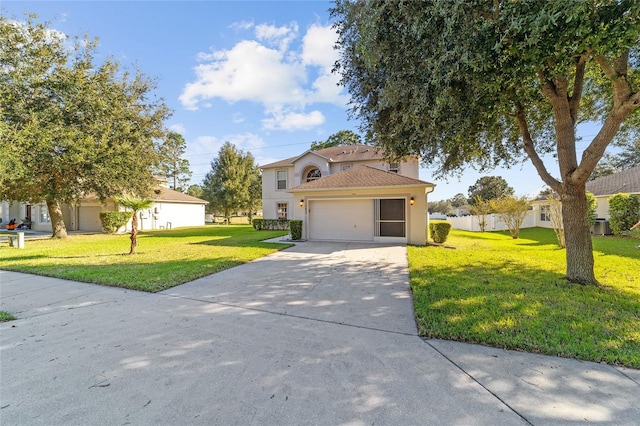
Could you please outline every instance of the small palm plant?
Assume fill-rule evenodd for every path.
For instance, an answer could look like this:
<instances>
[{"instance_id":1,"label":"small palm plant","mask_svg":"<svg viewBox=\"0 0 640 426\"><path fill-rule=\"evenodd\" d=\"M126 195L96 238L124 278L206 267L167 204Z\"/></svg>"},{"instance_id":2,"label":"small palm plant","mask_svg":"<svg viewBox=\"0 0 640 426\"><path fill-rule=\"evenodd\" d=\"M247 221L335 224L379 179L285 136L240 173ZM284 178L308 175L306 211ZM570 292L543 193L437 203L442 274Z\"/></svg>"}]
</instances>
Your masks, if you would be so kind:
<instances>
[{"instance_id":1,"label":"small palm plant","mask_svg":"<svg viewBox=\"0 0 640 426\"><path fill-rule=\"evenodd\" d=\"M138 243L138 213L139 211L150 207L153 203L153 201L148 199L142 199L136 198L130 195L126 195L121 197L116 197L115 201L121 206L125 208L133 210L132 221L132 226L130 238L131 242L130 251L130 255L135 253L135 249Z\"/></svg>"}]
</instances>

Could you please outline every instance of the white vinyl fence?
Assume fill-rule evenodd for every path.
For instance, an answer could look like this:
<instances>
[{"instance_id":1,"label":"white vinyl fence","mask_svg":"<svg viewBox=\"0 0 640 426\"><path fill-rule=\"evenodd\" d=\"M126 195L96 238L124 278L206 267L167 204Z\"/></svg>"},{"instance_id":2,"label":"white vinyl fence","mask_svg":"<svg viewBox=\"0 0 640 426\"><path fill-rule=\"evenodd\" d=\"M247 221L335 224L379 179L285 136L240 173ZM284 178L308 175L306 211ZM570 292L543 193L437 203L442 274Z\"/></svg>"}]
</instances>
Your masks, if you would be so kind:
<instances>
[{"instance_id":1,"label":"white vinyl fence","mask_svg":"<svg viewBox=\"0 0 640 426\"><path fill-rule=\"evenodd\" d=\"M532 210L528 211L525 218L520 228L542 227L547 228L553 228L552 222L544 217L541 217L539 206L534 205ZM454 229L470 231L481 231L479 223L479 216L468 216L446 218L451 224ZM506 224L501 220L497 214L491 214L486 216L486 231L499 231L508 230Z\"/></svg>"}]
</instances>

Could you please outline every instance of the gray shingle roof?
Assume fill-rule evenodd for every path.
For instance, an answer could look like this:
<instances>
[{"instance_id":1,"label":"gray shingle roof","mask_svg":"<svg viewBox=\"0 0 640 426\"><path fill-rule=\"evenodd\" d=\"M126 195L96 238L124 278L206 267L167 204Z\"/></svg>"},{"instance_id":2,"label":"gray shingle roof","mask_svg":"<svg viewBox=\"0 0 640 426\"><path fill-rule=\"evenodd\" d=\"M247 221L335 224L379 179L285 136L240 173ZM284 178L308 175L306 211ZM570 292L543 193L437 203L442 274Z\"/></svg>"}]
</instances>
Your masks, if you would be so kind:
<instances>
[{"instance_id":1,"label":"gray shingle roof","mask_svg":"<svg viewBox=\"0 0 640 426\"><path fill-rule=\"evenodd\" d=\"M152 193L150 198L154 201L160 201L181 203L198 204L208 204L208 201L203 200L199 198L167 188L163 187L156 187Z\"/></svg>"},{"instance_id":2,"label":"gray shingle roof","mask_svg":"<svg viewBox=\"0 0 640 426\"><path fill-rule=\"evenodd\" d=\"M338 173L332 174L310 182L307 182L292 188L288 191L293 192L324 190L352 188L381 187L421 186L426 187L435 185L431 183L408 177L395 173L386 171L367 165L360 165Z\"/></svg>"},{"instance_id":3,"label":"gray shingle roof","mask_svg":"<svg viewBox=\"0 0 640 426\"><path fill-rule=\"evenodd\" d=\"M602 177L586 183L586 187L587 191L591 192L596 196L613 195L619 193L640 194L640 165L627 170L607 176Z\"/></svg>"}]
</instances>

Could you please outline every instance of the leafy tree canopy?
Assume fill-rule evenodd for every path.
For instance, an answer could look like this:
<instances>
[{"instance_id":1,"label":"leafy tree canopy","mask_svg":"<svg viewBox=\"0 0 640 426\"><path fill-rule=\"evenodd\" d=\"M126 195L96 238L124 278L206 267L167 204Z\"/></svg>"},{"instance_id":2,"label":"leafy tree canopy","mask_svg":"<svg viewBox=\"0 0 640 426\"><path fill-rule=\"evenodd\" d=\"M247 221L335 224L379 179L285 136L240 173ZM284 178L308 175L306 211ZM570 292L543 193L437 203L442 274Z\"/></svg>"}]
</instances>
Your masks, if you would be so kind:
<instances>
[{"instance_id":1,"label":"leafy tree canopy","mask_svg":"<svg viewBox=\"0 0 640 426\"><path fill-rule=\"evenodd\" d=\"M635 137L640 127L640 91L640 2L633 0L531 0L513 1L499 0L369 1L337 0L332 12L339 35L338 45L341 55L336 67L351 95L352 114L361 119L369 140L374 140L390 158L420 154L424 163L435 167L438 174L461 173L468 164L482 171L499 165L510 166L528 156L543 181L559 194L563 202L564 231L567 237L567 279L573 282L594 283L592 246L587 214L585 183L608 146L616 137L620 140ZM576 147L576 127L584 121L601 122L601 128L579 158ZM544 164L543 155L555 152L556 159L549 164Z\"/></svg>"},{"instance_id":2,"label":"leafy tree canopy","mask_svg":"<svg viewBox=\"0 0 640 426\"><path fill-rule=\"evenodd\" d=\"M427 202L427 209L430 214L439 213L447 215L453 212L452 206L449 200L443 200L439 201Z\"/></svg>"},{"instance_id":3,"label":"leafy tree canopy","mask_svg":"<svg viewBox=\"0 0 640 426\"><path fill-rule=\"evenodd\" d=\"M487 201L514 195L514 189L509 185L505 179L499 176L485 176L478 179L473 185L469 187L468 192L469 197L468 201L470 205L473 205L478 198Z\"/></svg>"},{"instance_id":4,"label":"leafy tree canopy","mask_svg":"<svg viewBox=\"0 0 640 426\"><path fill-rule=\"evenodd\" d=\"M158 168L158 174L162 177L168 179L172 189L182 192L184 192L192 174L189 165L189 161L183 158L186 151L186 142L183 136L176 132L170 131L163 140L158 149L160 156Z\"/></svg>"},{"instance_id":5,"label":"leafy tree canopy","mask_svg":"<svg viewBox=\"0 0 640 426\"><path fill-rule=\"evenodd\" d=\"M245 153L227 141L220 149L217 157L211 162L211 169L206 175L202 186L203 190L202 198L209 201L208 209L213 212L221 212L228 218L232 212L238 210L250 210L255 209L256 203L261 197L261 192L255 188L261 187L261 178L260 171L251 153Z\"/></svg>"},{"instance_id":6,"label":"leafy tree canopy","mask_svg":"<svg viewBox=\"0 0 640 426\"><path fill-rule=\"evenodd\" d=\"M360 136L356 133L350 130L341 130L329 136L327 140L323 142L312 142L310 149L315 151L326 148L336 146L351 145L355 145L362 144L362 140Z\"/></svg>"},{"instance_id":7,"label":"leafy tree canopy","mask_svg":"<svg viewBox=\"0 0 640 426\"><path fill-rule=\"evenodd\" d=\"M203 189L201 185L195 184L191 184L188 188L186 192L187 194L192 196L194 197L201 198L203 194Z\"/></svg>"},{"instance_id":8,"label":"leafy tree canopy","mask_svg":"<svg viewBox=\"0 0 640 426\"><path fill-rule=\"evenodd\" d=\"M466 196L461 193L459 193L455 195L449 200L453 208L464 206L468 204L468 200Z\"/></svg>"},{"instance_id":9,"label":"leafy tree canopy","mask_svg":"<svg viewBox=\"0 0 640 426\"><path fill-rule=\"evenodd\" d=\"M0 151L3 157L0 168L11 172L1 174L0 199L39 202L46 201L55 237L66 237L66 231L60 207L61 203L73 203L88 194L104 199L126 192L145 194L155 182L152 170L158 159L153 140L163 135L163 120L168 117L169 111L162 101L153 98L154 82L138 71L132 72L122 69L117 61L110 58L99 64L94 57L98 42L88 38L78 39L69 47L66 36L29 17L26 22L19 22L0 15Z\"/></svg>"}]
</instances>

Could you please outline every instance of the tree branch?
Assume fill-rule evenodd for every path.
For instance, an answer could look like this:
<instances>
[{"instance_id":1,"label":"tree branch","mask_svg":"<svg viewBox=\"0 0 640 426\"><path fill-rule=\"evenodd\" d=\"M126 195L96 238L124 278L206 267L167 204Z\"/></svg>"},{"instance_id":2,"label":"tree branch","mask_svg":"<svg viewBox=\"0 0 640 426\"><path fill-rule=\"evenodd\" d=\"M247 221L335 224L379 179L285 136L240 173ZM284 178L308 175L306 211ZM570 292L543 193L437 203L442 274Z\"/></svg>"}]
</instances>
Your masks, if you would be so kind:
<instances>
[{"instance_id":1,"label":"tree branch","mask_svg":"<svg viewBox=\"0 0 640 426\"><path fill-rule=\"evenodd\" d=\"M605 74L605 76L611 80L613 80L614 79L616 75L615 70L613 66L609 61L607 58L602 55L594 55L594 59L598 64L601 68Z\"/></svg>"},{"instance_id":2,"label":"tree branch","mask_svg":"<svg viewBox=\"0 0 640 426\"><path fill-rule=\"evenodd\" d=\"M612 89L614 104L612 109L604 120L603 126L584 152L579 167L572 173L571 178L577 181L586 180L602 157L608 145L610 144L625 118L634 110L640 107L640 92L633 92L631 84L627 78L629 51L624 52L611 63L602 56L596 56L595 59L612 83Z\"/></svg>"},{"instance_id":3,"label":"tree branch","mask_svg":"<svg viewBox=\"0 0 640 426\"><path fill-rule=\"evenodd\" d=\"M586 63L587 55L580 55L577 59L575 76L574 79L573 90L570 98L569 99L570 112L573 119L574 123L577 122L578 116L578 111L582 94L585 74Z\"/></svg>"},{"instance_id":4,"label":"tree branch","mask_svg":"<svg viewBox=\"0 0 640 426\"><path fill-rule=\"evenodd\" d=\"M534 144L529 130L523 107L519 105L516 108L516 114L515 116L523 139L524 149L528 155L541 178L548 185L556 192L561 194L561 184L559 181L549 174L543 162L535 150Z\"/></svg>"}]
</instances>

